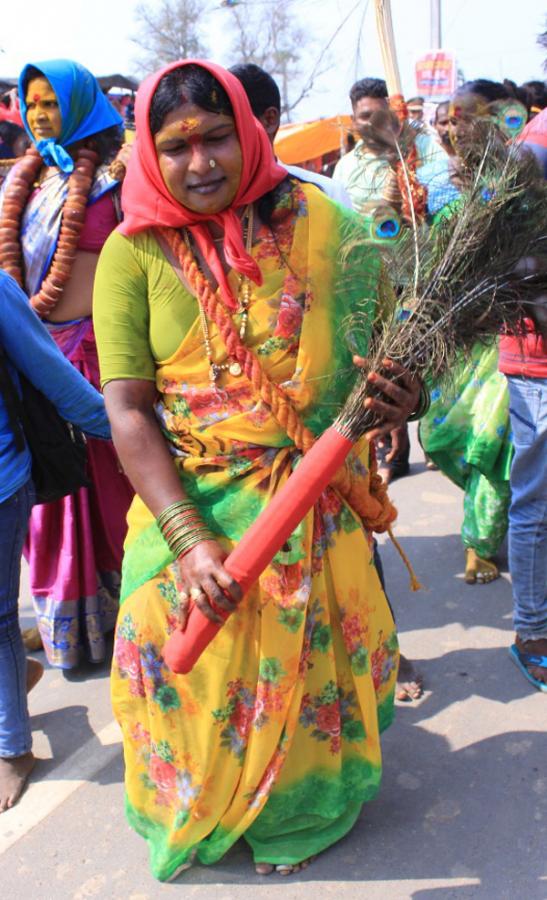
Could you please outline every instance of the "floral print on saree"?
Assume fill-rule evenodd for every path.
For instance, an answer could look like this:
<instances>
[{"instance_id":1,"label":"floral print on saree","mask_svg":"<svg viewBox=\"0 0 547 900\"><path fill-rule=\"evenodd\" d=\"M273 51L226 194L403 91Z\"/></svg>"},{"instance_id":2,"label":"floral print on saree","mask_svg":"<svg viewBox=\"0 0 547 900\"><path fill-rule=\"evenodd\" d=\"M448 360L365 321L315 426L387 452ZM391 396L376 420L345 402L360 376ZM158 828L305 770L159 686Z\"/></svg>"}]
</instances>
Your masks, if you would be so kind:
<instances>
[{"instance_id":1,"label":"floral print on saree","mask_svg":"<svg viewBox=\"0 0 547 900\"><path fill-rule=\"evenodd\" d=\"M370 540L355 512L329 487L233 614L187 676L176 676L165 668L160 650L178 621L176 570L152 516L138 497L130 511L112 681L113 706L123 731L126 774L127 813L131 823L148 841L153 874L163 881L194 860L215 863L243 835L258 861L295 862L324 849L352 828L363 803L375 796L381 780L380 730L391 722L398 648L392 617L371 558ZM360 281L340 271L338 249L349 229L360 229L360 222L330 202L312 186L295 186L276 212L277 245L263 234L253 252L263 271L264 285L252 289L247 340L271 378L284 386L306 423L318 433L328 424L346 395L352 375L352 351L343 337L343 323L350 309L368 310L372 320L379 269L373 252L361 246ZM219 388L210 388L206 357L192 330L172 358L157 364L158 413L186 490L227 552L298 464L299 454L246 379L224 374ZM367 443L352 461L353 474L366 488L370 475ZM217 331L211 328L214 358L222 360L223 349Z\"/></svg>"}]
</instances>

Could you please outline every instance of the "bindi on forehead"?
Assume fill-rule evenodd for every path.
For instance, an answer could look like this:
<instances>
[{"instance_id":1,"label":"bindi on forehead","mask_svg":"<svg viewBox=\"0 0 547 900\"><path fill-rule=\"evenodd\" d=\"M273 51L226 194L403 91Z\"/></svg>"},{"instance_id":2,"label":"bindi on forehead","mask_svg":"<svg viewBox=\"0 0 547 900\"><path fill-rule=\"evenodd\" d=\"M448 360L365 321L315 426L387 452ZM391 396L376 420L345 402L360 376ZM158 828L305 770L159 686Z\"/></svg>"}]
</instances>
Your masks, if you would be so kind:
<instances>
[{"instance_id":1,"label":"bindi on forehead","mask_svg":"<svg viewBox=\"0 0 547 900\"><path fill-rule=\"evenodd\" d=\"M203 141L203 136L199 134L192 134L184 136L185 141L188 146L200 145Z\"/></svg>"}]
</instances>

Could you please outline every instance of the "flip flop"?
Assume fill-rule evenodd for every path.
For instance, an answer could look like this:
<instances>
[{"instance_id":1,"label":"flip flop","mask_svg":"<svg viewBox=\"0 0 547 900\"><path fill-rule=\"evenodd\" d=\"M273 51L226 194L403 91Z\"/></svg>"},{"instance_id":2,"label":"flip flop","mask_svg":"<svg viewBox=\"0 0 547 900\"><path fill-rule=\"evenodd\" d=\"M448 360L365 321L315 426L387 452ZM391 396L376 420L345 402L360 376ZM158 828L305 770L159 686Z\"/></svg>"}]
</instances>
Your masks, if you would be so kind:
<instances>
[{"instance_id":1,"label":"flip flop","mask_svg":"<svg viewBox=\"0 0 547 900\"><path fill-rule=\"evenodd\" d=\"M542 656L525 653L519 650L515 643L509 648L509 653L513 661L528 681L541 691L547 693L547 683L539 681L529 671L527 667L529 665L547 668L547 656Z\"/></svg>"}]
</instances>

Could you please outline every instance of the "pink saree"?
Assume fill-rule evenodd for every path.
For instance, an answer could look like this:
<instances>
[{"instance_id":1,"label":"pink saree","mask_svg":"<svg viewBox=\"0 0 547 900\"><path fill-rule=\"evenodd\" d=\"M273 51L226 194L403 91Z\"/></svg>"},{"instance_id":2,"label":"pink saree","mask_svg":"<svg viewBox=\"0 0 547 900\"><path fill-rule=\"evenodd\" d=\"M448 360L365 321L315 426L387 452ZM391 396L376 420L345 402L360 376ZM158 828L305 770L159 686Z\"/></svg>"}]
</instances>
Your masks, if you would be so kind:
<instances>
[{"instance_id":1,"label":"pink saree","mask_svg":"<svg viewBox=\"0 0 547 900\"><path fill-rule=\"evenodd\" d=\"M132 486L121 472L112 443L88 438L88 464L91 486L53 503L33 507L25 552L30 568L31 591L38 625L48 660L51 665L67 669L76 666L83 652L94 663L105 658L105 635L114 628L118 607L122 550L126 529L126 516L133 494ZM46 326L60 349L89 382L99 388L99 373L96 347L91 317L60 324L50 323Z\"/></svg>"}]
</instances>

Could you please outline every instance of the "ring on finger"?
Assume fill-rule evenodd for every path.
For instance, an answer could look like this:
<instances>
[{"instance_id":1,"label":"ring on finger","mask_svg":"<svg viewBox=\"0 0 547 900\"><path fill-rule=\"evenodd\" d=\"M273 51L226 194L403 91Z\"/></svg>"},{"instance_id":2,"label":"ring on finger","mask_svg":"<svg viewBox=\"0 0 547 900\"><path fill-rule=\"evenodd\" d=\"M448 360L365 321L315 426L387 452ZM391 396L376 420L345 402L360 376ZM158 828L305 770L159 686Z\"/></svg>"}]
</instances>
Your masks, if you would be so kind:
<instances>
[{"instance_id":1,"label":"ring on finger","mask_svg":"<svg viewBox=\"0 0 547 900\"><path fill-rule=\"evenodd\" d=\"M182 603L186 603L190 598L190 595L184 590L180 590L179 593L179 598Z\"/></svg>"},{"instance_id":2,"label":"ring on finger","mask_svg":"<svg viewBox=\"0 0 547 900\"><path fill-rule=\"evenodd\" d=\"M205 593L200 586L199 588L195 586L190 588L190 598L194 600L202 599L200 598L206 595Z\"/></svg>"}]
</instances>

